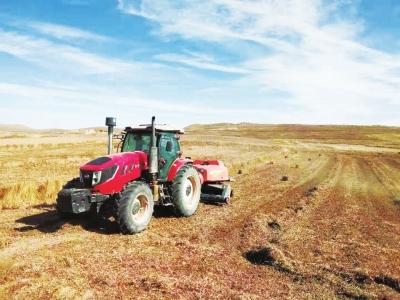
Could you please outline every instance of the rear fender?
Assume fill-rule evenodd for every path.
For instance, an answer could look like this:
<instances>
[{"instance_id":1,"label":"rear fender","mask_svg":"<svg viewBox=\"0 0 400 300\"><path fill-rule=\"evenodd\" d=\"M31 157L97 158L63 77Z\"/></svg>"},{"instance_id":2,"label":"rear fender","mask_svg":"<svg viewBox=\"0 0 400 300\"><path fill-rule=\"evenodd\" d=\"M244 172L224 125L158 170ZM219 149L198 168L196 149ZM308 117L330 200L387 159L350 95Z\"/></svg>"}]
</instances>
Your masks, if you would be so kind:
<instances>
[{"instance_id":1,"label":"rear fender","mask_svg":"<svg viewBox=\"0 0 400 300\"><path fill-rule=\"evenodd\" d=\"M183 159L179 158L175 160L171 166L167 177L167 181L173 181L176 175L183 166L188 164L192 164L193 162L193 160L189 159Z\"/></svg>"}]
</instances>

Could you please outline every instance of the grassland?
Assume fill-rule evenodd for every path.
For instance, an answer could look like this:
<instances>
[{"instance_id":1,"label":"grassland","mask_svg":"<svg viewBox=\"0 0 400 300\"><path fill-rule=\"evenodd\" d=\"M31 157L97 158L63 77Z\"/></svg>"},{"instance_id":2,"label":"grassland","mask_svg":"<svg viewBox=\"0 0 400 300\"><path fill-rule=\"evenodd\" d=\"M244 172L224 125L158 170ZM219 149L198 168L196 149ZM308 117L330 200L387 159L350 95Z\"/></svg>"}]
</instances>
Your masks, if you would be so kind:
<instances>
[{"instance_id":1,"label":"grassland","mask_svg":"<svg viewBox=\"0 0 400 300\"><path fill-rule=\"evenodd\" d=\"M176 218L169 209L157 210L147 231L134 236L121 236L115 224L90 220L61 221L54 212L54 199L62 183L77 175L79 165L105 152L105 134L98 131L55 132L5 131L0 134L0 215L0 298L55 298L59 299L148 298L233 298L237 299L306 298L399 299L400 293L400 129L383 127L218 124L214 125L192 125L182 141L185 155L201 158L219 158L225 161L236 180L234 184L235 196L230 206L201 205L196 215L190 218ZM282 176L288 176L288 181L281 181Z\"/></svg>"}]
</instances>

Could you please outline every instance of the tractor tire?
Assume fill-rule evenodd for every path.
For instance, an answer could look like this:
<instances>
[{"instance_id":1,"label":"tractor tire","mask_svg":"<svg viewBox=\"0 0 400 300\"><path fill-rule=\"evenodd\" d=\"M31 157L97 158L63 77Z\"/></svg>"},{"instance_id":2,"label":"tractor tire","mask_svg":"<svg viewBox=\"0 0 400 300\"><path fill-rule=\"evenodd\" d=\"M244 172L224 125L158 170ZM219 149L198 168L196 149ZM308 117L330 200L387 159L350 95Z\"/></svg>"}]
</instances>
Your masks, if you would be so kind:
<instances>
[{"instance_id":1,"label":"tractor tire","mask_svg":"<svg viewBox=\"0 0 400 300\"><path fill-rule=\"evenodd\" d=\"M61 211L59 207L56 204L56 208L57 214L58 215L60 219L66 220L73 219L77 218L77 215L72 213ZM80 178L78 177L76 178L74 178L66 183L63 187L63 189L80 188L81 186ZM57 199L56 202L57 204Z\"/></svg>"},{"instance_id":2,"label":"tractor tire","mask_svg":"<svg viewBox=\"0 0 400 300\"><path fill-rule=\"evenodd\" d=\"M201 184L199 175L196 169L191 165L184 165L178 172L176 176L173 181L172 188L172 199L175 211L178 216L188 217L194 214L198 207L200 199L201 191Z\"/></svg>"},{"instance_id":3,"label":"tractor tire","mask_svg":"<svg viewBox=\"0 0 400 300\"><path fill-rule=\"evenodd\" d=\"M63 189L77 188L81 188L82 186L82 184L79 177L75 178L74 178L66 183L63 187Z\"/></svg>"},{"instance_id":4,"label":"tractor tire","mask_svg":"<svg viewBox=\"0 0 400 300\"><path fill-rule=\"evenodd\" d=\"M154 206L153 194L147 184L140 182L134 182L127 187L122 193L121 197L118 202L118 220L120 229L123 234L133 234L138 233L146 229L152 217Z\"/></svg>"}]
</instances>

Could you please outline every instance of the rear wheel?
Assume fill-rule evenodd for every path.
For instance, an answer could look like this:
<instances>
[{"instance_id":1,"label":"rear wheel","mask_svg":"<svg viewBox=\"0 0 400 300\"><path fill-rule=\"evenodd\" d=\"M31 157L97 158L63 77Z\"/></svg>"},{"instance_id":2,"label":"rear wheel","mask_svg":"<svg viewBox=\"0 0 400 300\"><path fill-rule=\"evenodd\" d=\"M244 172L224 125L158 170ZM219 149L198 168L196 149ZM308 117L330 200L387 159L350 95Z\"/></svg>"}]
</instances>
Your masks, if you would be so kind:
<instances>
[{"instance_id":1,"label":"rear wheel","mask_svg":"<svg viewBox=\"0 0 400 300\"><path fill-rule=\"evenodd\" d=\"M177 215L187 217L193 215L197 210L200 198L201 191L201 187L200 178L198 173L196 169L191 165L186 165L181 168L178 172L173 182L172 189L172 195L174 207Z\"/></svg>"},{"instance_id":2,"label":"rear wheel","mask_svg":"<svg viewBox=\"0 0 400 300\"><path fill-rule=\"evenodd\" d=\"M118 207L118 220L121 232L125 234L132 234L140 232L147 228L153 214L154 204L153 197L150 188L146 184L139 182L134 182L127 189L122 192Z\"/></svg>"}]
</instances>

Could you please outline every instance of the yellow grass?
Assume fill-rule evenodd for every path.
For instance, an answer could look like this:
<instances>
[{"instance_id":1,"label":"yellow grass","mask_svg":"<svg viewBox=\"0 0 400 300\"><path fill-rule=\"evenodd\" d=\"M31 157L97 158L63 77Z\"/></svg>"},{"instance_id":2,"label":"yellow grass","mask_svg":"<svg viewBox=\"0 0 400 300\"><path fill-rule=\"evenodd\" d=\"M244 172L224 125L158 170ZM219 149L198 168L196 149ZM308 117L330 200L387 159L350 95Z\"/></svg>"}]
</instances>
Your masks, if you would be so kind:
<instances>
[{"instance_id":1,"label":"yellow grass","mask_svg":"<svg viewBox=\"0 0 400 300\"><path fill-rule=\"evenodd\" d=\"M51 180L48 179L44 182L39 184L29 181L23 181L13 185L4 188L0 191L1 203L0 208L4 209L11 208L20 208L43 204L53 204L58 192L62 187L63 183L59 179Z\"/></svg>"},{"instance_id":2,"label":"yellow grass","mask_svg":"<svg viewBox=\"0 0 400 300\"><path fill-rule=\"evenodd\" d=\"M105 148L101 142L92 142L85 143L80 142L75 143L29 144L12 144L0 145L0 167L3 171L0 175L0 209L27 207L37 205L54 203L57 194L64 183L73 178L79 176L79 166L91 159L102 154L100 149Z\"/></svg>"}]
</instances>

